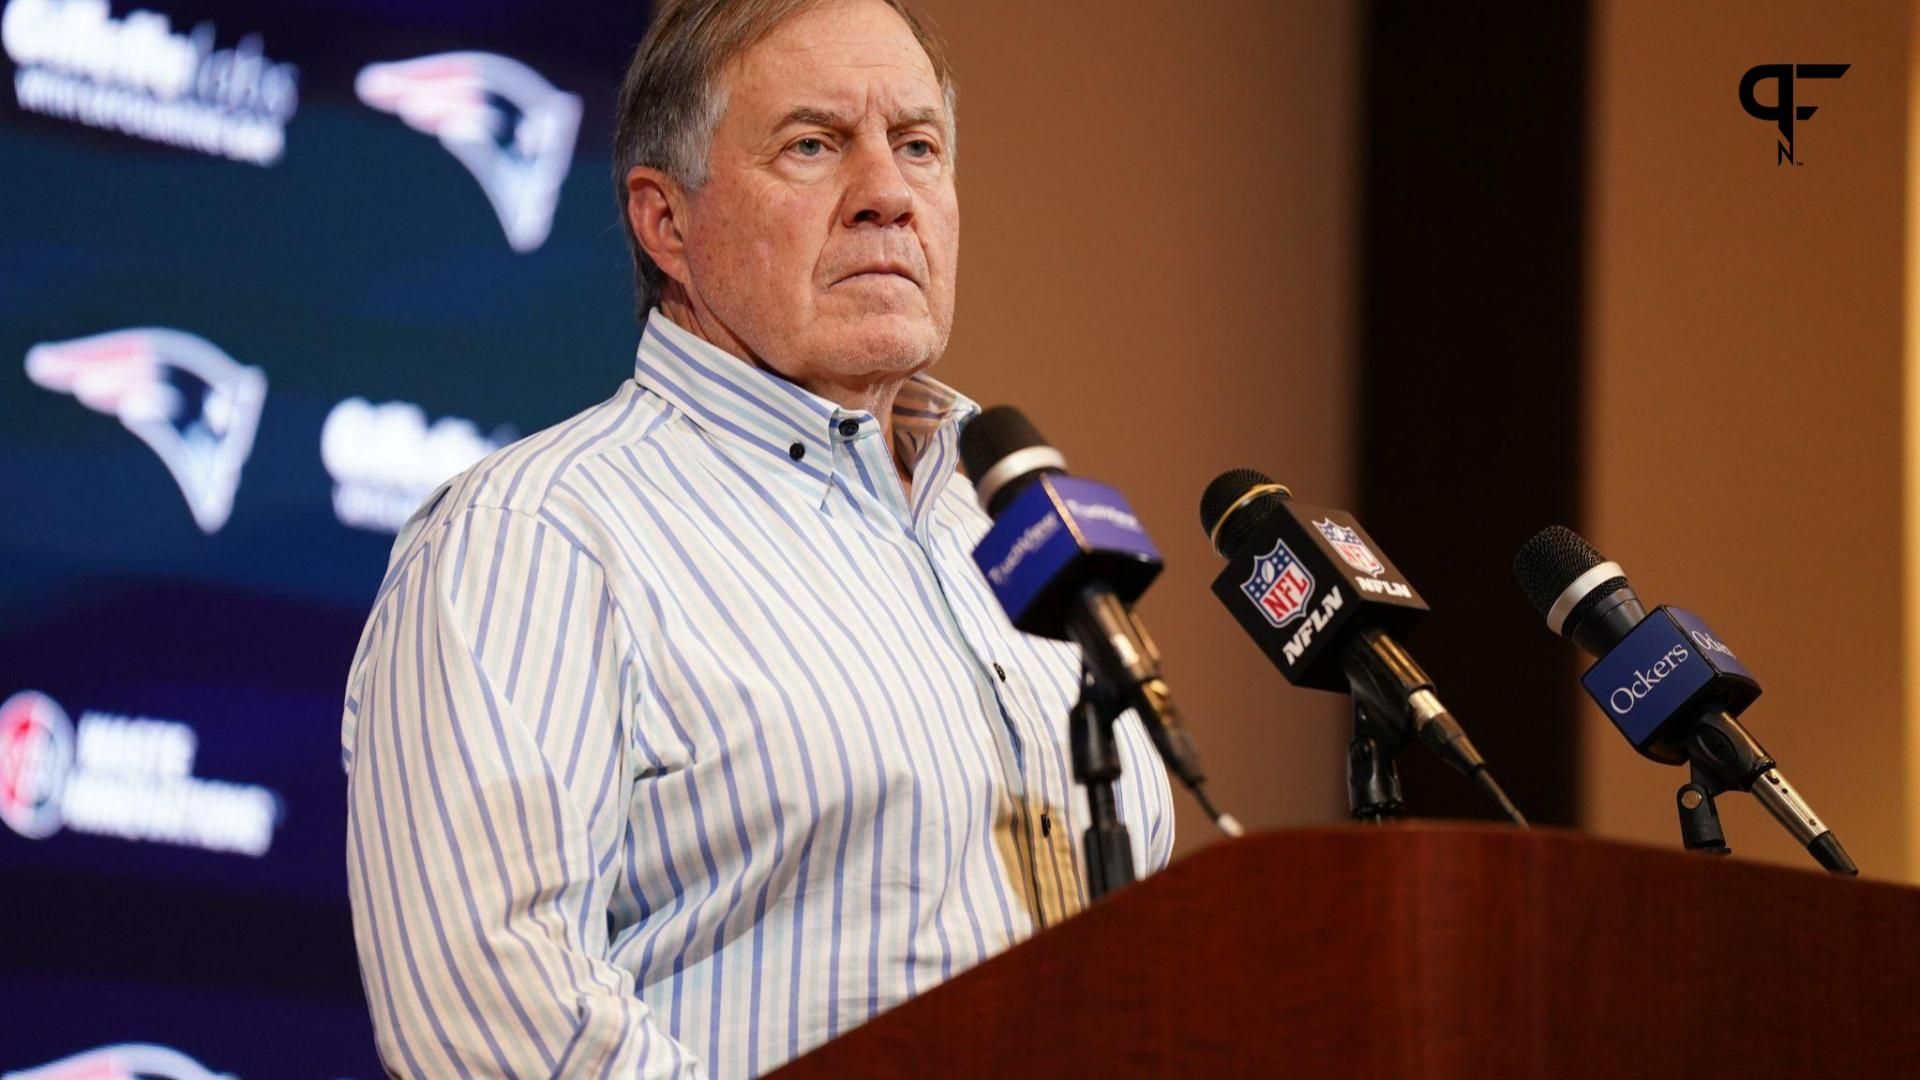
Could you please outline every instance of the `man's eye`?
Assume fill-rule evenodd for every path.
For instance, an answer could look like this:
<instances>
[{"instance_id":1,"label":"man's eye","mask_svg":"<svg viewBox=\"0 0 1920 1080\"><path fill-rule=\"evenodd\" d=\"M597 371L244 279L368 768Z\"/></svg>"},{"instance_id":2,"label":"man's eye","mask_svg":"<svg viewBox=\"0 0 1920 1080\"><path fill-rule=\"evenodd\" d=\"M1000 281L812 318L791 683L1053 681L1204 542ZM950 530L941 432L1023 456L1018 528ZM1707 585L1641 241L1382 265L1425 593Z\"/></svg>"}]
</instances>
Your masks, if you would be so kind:
<instances>
[{"instance_id":1,"label":"man's eye","mask_svg":"<svg viewBox=\"0 0 1920 1080\"><path fill-rule=\"evenodd\" d=\"M930 140L918 139L905 143L904 147L911 157L920 158L932 157L934 148Z\"/></svg>"},{"instance_id":2,"label":"man's eye","mask_svg":"<svg viewBox=\"0 0 1920 1080\"><path fill-rule=\"evenodd\" d=\"M808 137L799 140L794 143L792 148L802 156L807 157L814 157L825 151L826 146L823 140L815 137Z\"/></svg>"}]
</instances>

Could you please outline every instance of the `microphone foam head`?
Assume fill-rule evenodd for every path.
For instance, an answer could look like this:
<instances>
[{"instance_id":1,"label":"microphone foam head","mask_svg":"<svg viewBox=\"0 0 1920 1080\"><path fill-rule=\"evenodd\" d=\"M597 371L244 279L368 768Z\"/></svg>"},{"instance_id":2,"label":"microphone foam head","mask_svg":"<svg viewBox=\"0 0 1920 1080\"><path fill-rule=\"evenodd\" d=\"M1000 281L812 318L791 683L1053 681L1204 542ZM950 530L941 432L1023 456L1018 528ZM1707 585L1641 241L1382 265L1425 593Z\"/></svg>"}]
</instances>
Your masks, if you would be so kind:
<instances>
[{"instance_id":1,"label":"microphone foam head","mask_svg":"<svg viewBox=\"0 0 1920 1080\"><path fill-rule=\"evenodd\" d=\"M1218 554L1229 557L1239 549L1280 500L1290 497L1290 492L1259 470L1241 468L1223 472L1208 485L1200 500L1201 524ZM1262 486L1277 488L1243 503L1244 496Z\"/></svg>"},{"instance_id":2,"label":"microphone foam head","mask_svg":"<svg viewBox=\"0 0 1920 1080\"><path fill-rule=\"evenodd\" d=\"M1567 590L1584 574L1607 561L1595 548L1572 530L1557 525L1544 528L1524 545L1514 560L1513 573L1530 601L1543 618L1548 617ZM1600 602L1630 585L1625 577L1616 575L1585 589L1585 593L1553 629L1563 634L1576 627Z\"/></svg>"},{"instance_id":3,"label":"microphone foam head","mask_svg":"<svg viewBox=\"0 0 1920 1080\"><path fill-rule=\"evenodd\" d=\"M1049 444L1020 410L1011 406L1000 405L985 409L968 423L961 432L959 443L962 467L969 479L977 483L985 472L1013 452Z\"/></svg>"},{"instance_id":4,"label":"microphone foam head","mask_svg":"<svg viewBox=\"0 0 1920 1080\"><path fill-rule=\"evenodd\" d=\"M1606 560L1580 536L1564 526L1553 525L1538 531L1520 550L1513 562L1513 573L1529 601L1544 618L1567 587L1583 574Z\"/></svg>"}]
</instances>

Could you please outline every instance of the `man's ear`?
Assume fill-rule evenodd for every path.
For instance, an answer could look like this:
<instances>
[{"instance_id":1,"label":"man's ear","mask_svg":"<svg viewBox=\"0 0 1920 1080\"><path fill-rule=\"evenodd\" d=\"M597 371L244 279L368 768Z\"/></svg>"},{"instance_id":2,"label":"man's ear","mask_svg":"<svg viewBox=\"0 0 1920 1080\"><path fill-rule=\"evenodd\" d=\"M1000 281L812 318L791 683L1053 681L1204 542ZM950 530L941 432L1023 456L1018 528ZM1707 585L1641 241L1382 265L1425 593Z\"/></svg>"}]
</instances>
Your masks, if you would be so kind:
<instances>
[{"instance_id":1,"label":"man's ear","mask_svg":"<svg viewBox=\"0 0 1920 1080\"><path fill-rule=\"evenodd\" d=\"M660 170L645 166L634 166L626 175L628 225L634 237L665 275L685 287L689 278L682 226L687 205L685 192L675 180Z\"/></svg>"}]
</instances>

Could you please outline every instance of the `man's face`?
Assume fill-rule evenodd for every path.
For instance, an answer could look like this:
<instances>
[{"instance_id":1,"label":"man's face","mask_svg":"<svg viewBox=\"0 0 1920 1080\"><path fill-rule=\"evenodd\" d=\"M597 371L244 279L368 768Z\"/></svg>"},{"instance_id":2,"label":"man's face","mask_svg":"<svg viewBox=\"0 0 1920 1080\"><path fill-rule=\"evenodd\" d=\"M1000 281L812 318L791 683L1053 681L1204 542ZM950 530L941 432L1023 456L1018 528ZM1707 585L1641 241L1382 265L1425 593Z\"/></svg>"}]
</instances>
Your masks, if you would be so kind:
<instances>
[{"instance_id":1,"label":"man's face","mask_svg":"<svg viewBox=\"0 0 1920 1080\"><path fill-rule=\"evenodd\" d=\"M903 20L878 0L844 0L795 15L721 72L728 105L713 138L707 182L691 197L681 223L692 296L757 358L794 383L854 386L895 379L928 366L944 351L951 327L958 248L958 208L953 176L951 121L932 65Z\"/></svg>"}]
</instances>

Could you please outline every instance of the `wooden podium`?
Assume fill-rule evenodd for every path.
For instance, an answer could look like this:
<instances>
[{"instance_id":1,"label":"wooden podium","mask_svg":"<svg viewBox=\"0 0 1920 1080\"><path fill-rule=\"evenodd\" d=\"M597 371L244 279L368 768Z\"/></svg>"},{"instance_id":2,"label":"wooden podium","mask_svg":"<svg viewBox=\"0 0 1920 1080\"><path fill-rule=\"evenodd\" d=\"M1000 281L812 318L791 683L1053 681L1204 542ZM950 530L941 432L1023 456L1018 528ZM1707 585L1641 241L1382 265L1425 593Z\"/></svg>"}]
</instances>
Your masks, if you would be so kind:
<instances>
[{"instance_id":1,"label":"wooden podium","mask_svg":"<svg viewBox=\"0 0 1920 1080\"><path fill-rule=\"evenodd\" d=\"M1600 840L1568 832L1421 824L1272 833L1215 845L791 1063L775 1077L866 1077L1335 1076L1362 1078L1511 1077L1920 1077L1920 890Z\"/></svg>"}]
</instances>

